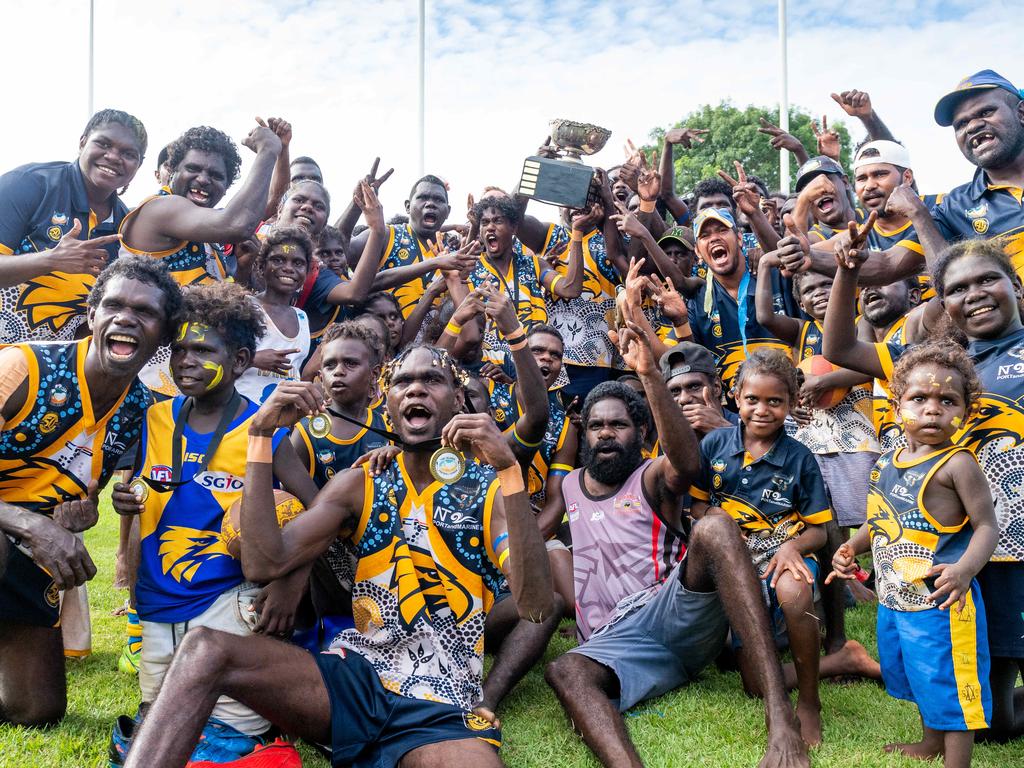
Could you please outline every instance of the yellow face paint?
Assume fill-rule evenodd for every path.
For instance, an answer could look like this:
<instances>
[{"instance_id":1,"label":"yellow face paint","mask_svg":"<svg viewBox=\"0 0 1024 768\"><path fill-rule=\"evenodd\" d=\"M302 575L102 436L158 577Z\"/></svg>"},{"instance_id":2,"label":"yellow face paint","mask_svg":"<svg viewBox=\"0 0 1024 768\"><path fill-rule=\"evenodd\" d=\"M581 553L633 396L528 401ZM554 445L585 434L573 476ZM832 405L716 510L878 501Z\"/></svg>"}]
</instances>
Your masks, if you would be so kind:
<instances>
[{"instance_id":1,"label":"yellow face paint","mask_svg":"<svg viewBox=\"0 0 1024 768\"><path fill-rule=\"evenodd\" d=\"M206 390L208 391L214 388L222 381L224 372L223 367L217 363L207 361L202 364L204 369L215 371L214 376L210 383L207 385Z\"/></svg>"},{"instance_id":2,"label":"yellow face paint","mask_svg":"<svg viewBox=\"0 0 1024 768\"><path fill-rule=\"evenodd\" d=\"M286 254L290 253L295 250L296 250L296 246L289 244L282 244L280 247L282 252Z\"/></svg>"},{"instance_id":3,"label":"yellow face paint","mask_svg":"<svg viewBox=\"0 0 1024 768\"><path fill-rule=\"evenodd\" d=\"M899 416L902 421L907 424L912 424L916 423L917 419L915 414L907 409L900 409Z\"/></svg>"},{"instance_id":4,"label":"yellow face paint","mask_svg":"<svg viewBox=\"0 0 1024 768\"><path fill-rule=\"evenodd\" d=\"M962 419L959 417L953 417L951 420L951 424L955 429L959 429L962 423Z\"/></svg>"},{"instance_id":5,"label":"yellow face paint","mask_svg":"<svg viewBox=\"0 0 1024 768\"><path fill-rule=\"evenodd\" d=\"M182 341L185 337L188 331L189 323L185 321L182 325L176 338L176 341Z\"/></svg>"}]
</instances>

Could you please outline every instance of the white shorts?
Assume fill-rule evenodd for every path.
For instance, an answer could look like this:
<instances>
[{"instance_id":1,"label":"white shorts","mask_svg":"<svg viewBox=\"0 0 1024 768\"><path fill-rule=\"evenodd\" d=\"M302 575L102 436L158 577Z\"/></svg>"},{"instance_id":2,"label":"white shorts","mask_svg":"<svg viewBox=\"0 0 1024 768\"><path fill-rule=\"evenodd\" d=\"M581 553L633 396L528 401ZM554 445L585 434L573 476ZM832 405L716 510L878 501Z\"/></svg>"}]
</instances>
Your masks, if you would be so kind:
<instances>
[{"instance_id":1,"label":"white shorts","mask_svg":"<svg viewBox=\"0 0 1024 768\"><path fill-rule=\"evenodd\" d=\"M143 703L152 703L156 698L177 647L191 628L206 627L241 636L252 635L257 617L249 608L259 593L261 587L245 582L222 593L208 609L192 619L179 623L162 623L140 620L142 631L142 648L139 669L139 680ZM269 722L249 708L226 696L221 696L216 703L211 715L247 735L259 735L271 727Z\"/></svg>"}]
</instances>

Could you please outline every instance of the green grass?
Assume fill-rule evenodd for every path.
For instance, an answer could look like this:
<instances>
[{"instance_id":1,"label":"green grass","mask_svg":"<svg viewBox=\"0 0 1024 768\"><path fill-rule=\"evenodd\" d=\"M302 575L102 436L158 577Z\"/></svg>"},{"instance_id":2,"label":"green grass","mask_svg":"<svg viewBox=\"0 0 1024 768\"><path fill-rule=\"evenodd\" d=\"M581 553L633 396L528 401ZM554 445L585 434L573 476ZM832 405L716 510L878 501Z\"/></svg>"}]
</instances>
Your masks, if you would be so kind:
<instances>
[{"instance_id":1,"label":"green grass","mask_svg":"<svg viewBox=\"0 0 1024 768\"><path fill-rule=\"evenodd\" d=\"M69 688L68 715L58 727L39 730L0 725L0 768L92 768L106 765L106 748L115 715L134 712L139 701L136 679L117 672L116 663L123 639L124 618L111 616L111 611L123 601L124 594L111 588L118 519L106 503L98 526L87 535L87 543L100 572L90 584L94 655L83 661L67 661ZM710 670L695 684L638 707L627 716L628 726L642 756L649 767L696 765L727 768L756 765L764 748L765 732L762 706L743 695L737 674ZM823 767L877 766L919 768L920 762L881 753L886 741L917 739L920 726L914 706L889 698L880 687L865 682L848 686L822 685L825 744L812 753L812 764ZM509 766L593 766L597 764L574 733L537 667L527 676L505 702L500 712L505 742L502 754ZM1024 765L1024 742L1008 745L975 747L974 766L990 768ZM863 642L874 654L873 609L861 607L847 613L849 635ZM555 636L546 659L553 658L571 646L569 641ZM323 768L328 763L303 746L304 763L312 768Z\"/></svg>"}]
</instances>

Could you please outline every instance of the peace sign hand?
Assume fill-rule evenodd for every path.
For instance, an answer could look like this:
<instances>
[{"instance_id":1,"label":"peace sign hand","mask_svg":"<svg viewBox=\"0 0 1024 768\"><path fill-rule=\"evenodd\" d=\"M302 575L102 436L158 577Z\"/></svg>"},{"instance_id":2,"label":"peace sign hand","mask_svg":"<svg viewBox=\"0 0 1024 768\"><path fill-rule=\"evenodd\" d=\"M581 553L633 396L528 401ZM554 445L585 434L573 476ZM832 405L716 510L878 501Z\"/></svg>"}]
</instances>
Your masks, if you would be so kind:
<instances>
[{"instance_id":1,"label":"peace sign hand","mask_svg":"<svg viewBox=\"0 0 1024 768\"><path fill-rule=\"evenodd\" d=\"M733 197L739 209L748 217L754 215L760 208L761 194L757 186L748 181L744 168L739 161L734 161L734 166L739 177L735 179L720 168L717 172L720 177L733 188Z\"/></svg>"},{"instance_id":2,"label":"peace sign hand","mask_svg":"<svg viewBox=\"0 0 1024 768\"><path fill-rule=\"evenodd\" d=\"M811 121L812 130L816 138L818 154L827 156L837 161L840 159L840 136L836 131L828 129L827 116L823 115L820 126L816 121Z\"/></svg>"},{"instance_id":3,"label":"peace sign hand","mask_svg":"<svg viewBox=\"0 0 1024 768\"><path fill-rule=\"evenodd\" d=\"M861 226L852 221L848 223L848 237L840 238L834 246L834 250L839 268L847 270L857 270L867 259L870 253L868 249L862 248L865 244L877 218L877 211L872 211L867 220Z\"/></svg>"},{"instance_id":4,"label":"peace sign hand","mask_svg":"<svg viewBox=\"0 0 1024 768\"><path fill-rule=\"evenodd\" d=\"M799 139L762 117L759 118L760 126L757 131L772 137L770 143L773 149L780 151L787 150L796 153L805 149Z\"/></svg>"}]
</instances>

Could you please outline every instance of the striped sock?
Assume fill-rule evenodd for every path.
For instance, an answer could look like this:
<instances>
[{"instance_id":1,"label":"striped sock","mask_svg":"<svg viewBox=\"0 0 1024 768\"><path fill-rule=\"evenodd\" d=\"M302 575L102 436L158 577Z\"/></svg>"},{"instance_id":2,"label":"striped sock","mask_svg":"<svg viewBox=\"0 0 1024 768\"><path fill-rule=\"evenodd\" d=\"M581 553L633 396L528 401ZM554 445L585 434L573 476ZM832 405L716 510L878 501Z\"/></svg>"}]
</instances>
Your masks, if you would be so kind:
<instances>
[{"instance_id":1,"label":"striped sock","mask_svg":"<svg viewBox=\"0 0 1024 768\"><path fill-rule=\"evenodd\" d=\"M127 618L127 633L128 639L127 644L129 653L134 654L140 652L142 643L142 631L141 626L137 612L134 608L129 607L126 614Z\"/></svg>"}]
</instances>

